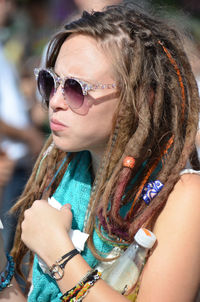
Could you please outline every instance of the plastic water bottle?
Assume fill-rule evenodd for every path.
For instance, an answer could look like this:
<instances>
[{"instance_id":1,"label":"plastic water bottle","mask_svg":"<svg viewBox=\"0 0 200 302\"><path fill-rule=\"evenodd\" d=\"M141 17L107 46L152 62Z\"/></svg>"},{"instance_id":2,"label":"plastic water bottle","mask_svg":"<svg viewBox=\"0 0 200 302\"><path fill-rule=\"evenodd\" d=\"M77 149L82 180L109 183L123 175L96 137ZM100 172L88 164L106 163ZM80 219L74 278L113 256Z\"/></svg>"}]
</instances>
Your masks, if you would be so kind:
<instances>
[{"instance_id":1,"label":"plastic water bottle","mask_svg":"<svg viewBox=\"0 0 200 302\"><path fill-rule=\"evenodd\" d=\"M111 259L111 260L107 262L103 261L99 263L96 267L97 270L98 268L98 271L105 274L105 272L108 272L110 267L111 267L111 266L116 260L115 258L113 261L113 258L119 257L123 252L123 250L119 247L114 247L109 253L105 259Z\"/></svg>"},{"instance_id":2,"label":"plastic water bottle","mask_svg":"<svg viewBox=\"0 0 200 302\"><path fill-rule=\"evenodd\" d=\"M129 295L132 291L139 277L144 265L147 254L149 249L152 248L156 240L156 238L154 234L148 230L144 228L140 228L134 237L134 241L118 259L112 262L111 266L106 266L102 273L102 279L106 281L110 286L122 294Z\"/></svg>"}]
</instances>

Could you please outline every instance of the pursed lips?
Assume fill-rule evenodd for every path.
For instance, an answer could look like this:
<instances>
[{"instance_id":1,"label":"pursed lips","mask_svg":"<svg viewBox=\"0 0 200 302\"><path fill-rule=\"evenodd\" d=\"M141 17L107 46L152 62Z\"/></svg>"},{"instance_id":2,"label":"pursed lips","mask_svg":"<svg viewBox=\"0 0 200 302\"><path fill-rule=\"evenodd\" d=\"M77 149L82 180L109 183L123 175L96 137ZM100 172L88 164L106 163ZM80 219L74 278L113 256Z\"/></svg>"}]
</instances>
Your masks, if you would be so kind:
<instances>
[{"instance_id":1,"label":"pursed lips","mask_svg":"<svg viewBox=\"0 0 200 302\"><path fill-rule=\"evenodd\" d=\"M54 118L51 118L50 122L50 126L51 130L55 131L59 131L64 130L62 129L69 127L66 125Z\"/></svg>"}]
</instances>

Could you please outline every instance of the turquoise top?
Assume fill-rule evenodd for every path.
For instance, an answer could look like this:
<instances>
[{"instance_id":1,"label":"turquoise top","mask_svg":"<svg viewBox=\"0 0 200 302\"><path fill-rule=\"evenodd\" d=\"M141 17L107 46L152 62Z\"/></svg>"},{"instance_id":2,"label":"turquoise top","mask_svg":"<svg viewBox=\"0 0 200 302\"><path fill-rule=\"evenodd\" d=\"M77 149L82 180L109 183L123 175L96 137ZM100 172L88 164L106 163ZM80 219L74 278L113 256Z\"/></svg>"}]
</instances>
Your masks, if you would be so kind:
<instances>
[{"instance_id":1,"label":"turquoise top","mask_svg":"<svg viewBox=\"0 0 200 302\"><path fill-rule=\"evenodd\" d=\"M72 207L73 218L72 223L72 229L77 229L83 232L83 225L86 212L90 198L91 190L92 179L90 170L91 164L91 159L90 154L87 150L82 152L78 153L70 163L67 170L64 175L59 186L58 187L53 196L55 199L63 205L67 203L70 203ZM29 294L28 298L28 302L60 302L60 296L62 295L56 282L48 275L43 273L38 263L37 257L35 257L33 267L32 287ZM112 248L111 246L101 240L95 230L93 236L93 237L96 248L100 251L104 253L109 252ZM94 267L98 262L94 257L91 252L86 245L84 250L81 254L83 257L91 267Z\"/></svg>"}]
</instances>

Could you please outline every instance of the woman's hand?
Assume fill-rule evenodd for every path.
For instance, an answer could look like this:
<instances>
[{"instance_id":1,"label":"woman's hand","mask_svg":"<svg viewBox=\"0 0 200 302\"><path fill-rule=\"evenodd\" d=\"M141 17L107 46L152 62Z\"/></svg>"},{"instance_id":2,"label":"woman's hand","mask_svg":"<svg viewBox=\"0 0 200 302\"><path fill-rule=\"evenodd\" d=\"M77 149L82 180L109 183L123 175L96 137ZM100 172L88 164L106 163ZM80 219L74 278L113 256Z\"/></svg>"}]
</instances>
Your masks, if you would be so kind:
<instances>
[{"instance_id":1,"label":"woman's hand","mask_svg":"<svg viewBox=\"0 0 200 302\"><path fill-rule=\"evenodd\" d=\"M31 208L25 211L24 216L24 220L22 223L22 239L26 246L34 252L38 254L48 265L52 265L56 260L69 250L73 248L73 245L68 235L68 231L71 229L72 215L71 208L70 204L67 204L60 209L62 210L57 210L49 205L46 200L36 200L33 204Z\"/></svg>"}]
</instances>

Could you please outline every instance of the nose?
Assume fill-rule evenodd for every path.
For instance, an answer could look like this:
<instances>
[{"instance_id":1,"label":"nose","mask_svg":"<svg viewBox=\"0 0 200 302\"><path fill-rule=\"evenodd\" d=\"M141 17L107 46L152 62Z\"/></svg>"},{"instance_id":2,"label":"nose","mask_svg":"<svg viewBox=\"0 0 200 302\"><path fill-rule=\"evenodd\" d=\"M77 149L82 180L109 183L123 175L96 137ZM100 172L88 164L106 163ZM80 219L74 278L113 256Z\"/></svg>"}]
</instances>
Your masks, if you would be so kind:
<instances>
[{"instance_id":1,"label":"nose","mask_svg":"<svg viewBox=\"0 0 200 302\"><path fill-rule=\"evenodd\" d=\"M53 111L64 110L68 110L69 106L67 104L62 91L61 85L60 84L54 93L50 98L49 105Z\"/></svg>"}]
</instances>

